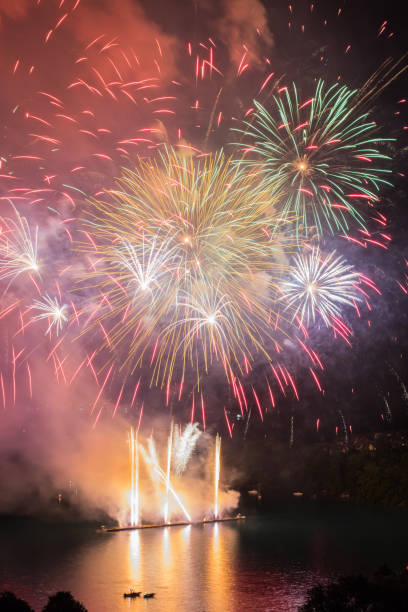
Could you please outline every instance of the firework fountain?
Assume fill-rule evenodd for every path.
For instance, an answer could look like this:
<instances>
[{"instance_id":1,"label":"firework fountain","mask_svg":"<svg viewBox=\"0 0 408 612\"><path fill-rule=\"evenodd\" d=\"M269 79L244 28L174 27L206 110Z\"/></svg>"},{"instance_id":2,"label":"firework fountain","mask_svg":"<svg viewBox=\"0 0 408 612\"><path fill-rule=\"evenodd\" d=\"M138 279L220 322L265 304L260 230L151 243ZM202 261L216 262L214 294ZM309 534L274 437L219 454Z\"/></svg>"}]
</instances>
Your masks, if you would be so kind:
<instances>
[{"instance_id":1,"label":"firework fountain","mask_svg":"<svg viewBox=\"0 0 408 612\"><path fill-rule=\"evenodd\" d=\"M109 531L151 528L151 527L174 526L182 524L201 524L242 519L242 515L232 516L225 514L225 504L221 504L220 485L221 459L221 437L216 433L215 442L210 444L214 451L207 454L206 464L212 465L211 472L211 478L205 480L204 497L206 488L208 492L208 498L201 511L201 518L192 518L188 508L188 496L191 490L191 480L188 486L189 490L187 494L184 478L179 475L176 483L171 483L171 474L172 458L175 459L180 448L174 448L179 440L188 456L184 458L186 466L190 457L195 443L198 438L197 427L187 426L182 434L175 435L175 428L172 421L167 441L166 472L160 466L156 446L152 437L148 438L147 445L140 444L137 433L132 427L129 434L130 462L130 473L129 520L128 524L110 528ZM149 498L144 488L145 484L141 485L139 469L139 454L143 457L148 479L162 486L155 491L160 494L156 514L162 515L162 522L143 522L141 500ZM178 510L171 510L170 495L178 506ZM162 512L160 500L164 500ZM152 510L151 505L148 512L151 516ZM213 486L213 500L210 492Z\"/></svg>"},{"instance_id":2,"label":"firework fountain","mask_svg":"<svg viewBox=\"0 0 408 612\"><path fill-rule=\"evenodd\" d=\"M168 441L167 465L166 480L166 494L164 510L164 522L167 523L169 522L169 492L170 482L171 460L172 453L173 435L173 423L171 423L169 436Z\"/></svg>"},{"instance_id":3,"label":"firework fountain","mask_svg":"<svg viewBox=\"0 0 408 612\"><path fill-rule=\"evenodd\" d=\"M130 445L131 478L130 514L130 525L134 527L139 525L140 519L139 515L140 511L139 484L139 458L138 437L138 433L131 428L129 441Z\"/></svg>"},{"instance_id":4,"label":"firework fountain","mask_svg":"<svg viewBox=\"0 0 408 612\"><path fill-rule=\"evenodd\" d=\"M219 490L220 468L221 441L220 437L217 433L215 443L215 455L214 478L214 518L216 521L219 517Z\"/></svg>"}]
</instances>

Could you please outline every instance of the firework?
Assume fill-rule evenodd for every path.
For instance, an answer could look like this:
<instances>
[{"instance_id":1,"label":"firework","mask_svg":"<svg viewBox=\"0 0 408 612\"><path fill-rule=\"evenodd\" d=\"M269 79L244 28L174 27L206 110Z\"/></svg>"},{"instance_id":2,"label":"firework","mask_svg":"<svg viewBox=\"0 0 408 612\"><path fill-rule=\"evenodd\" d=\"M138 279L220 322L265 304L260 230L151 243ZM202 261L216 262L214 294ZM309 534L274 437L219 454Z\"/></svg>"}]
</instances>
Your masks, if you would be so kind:
<instances>
[{"instance_id":1,"label":"firework","mask_svg":"<svg viewBox=\"0 0 408 612\"><path fill-rule=\"evenodd\" d=\"M135 526L139 524L140 520L140 506L139 483L139 458L138 435L139 434L131 427L129 438L130 457L131 467L131 481L130 514L130 525Z\"/></svg>"},{"instance_id":2,"label":"firework","mask_svg":"<svg viewBox=\"0 0 408 612\"><path fill-rule=\"evenodd\" d=\"M369 120L369 114L360 110L358 104L358 92L337 84L329 86L319 79L312 97L306 101L301 98L295 84L291 88L283 87L279 90L280 95L273 97L270 111L255 100L255 113L240 131L243 139L236 145L245 153L239 164L244 172L254 169L261 173L266 184L279 194L279 206L283 214L295 214L299 225L306 227L314 226L320 235L325 225L331 233L347 231L351 220L364 227L368 207L378 200L379 189L383 185L390 185L387 177L391 171L378 165L389 158L378 150L378 145L391 140L377 136L375 123Z\"/></svg>"},{"instance_id":3,"label":"firework","mask_svg":"<svg viewBox=\"0 0 408 612\"><path fill-rule=\"evenodd\" d=\"M215 443L215 452L214 475L214 518L217 519L219 518L219 488L220 472L221 464L220 466L221 454L221 438L217 433Z\"/></svg>"},{"instance_id":4,"label":"firework","mask_svg":"<svg viewBox=\"0 0 408 612\"><path fill-rule=\"evenodd\" d=\"M167 243L165 238L158 244L154 237L150 242L146 241L144 235L139 235L139 240L132 243L123 240L118 250L118 257L115 267L121 269L123 279L127 288L136 295L138 292L151 291L160 288L160 283L161 275L165 273L168 268L167 264L171 259L172 252Z\"/></svg>"},{"instance_id":5,"label":"firework","mask_svg":"<svg viewBox=\"0 0 408 612\"><path fill-rule=\"evenodd\" d=\"M307 324L315 323L316 315L320 316L327 326L333 325L333 319L337 319L341 314L341 307L345 305L354 305L359 299L358 290L359 274L353 271L353 267L347 264L345 260L334 251L324 257L319 249L315 248L309 253L295 255L293 266L290 279L282 285L283 298L294 311L294 317Z\"/></svg>"},{"instance_id":6,"label":"firework","mask_svg":"<svg viewBox=\"0 0 408 612\"><path fill-rule=\"evenodd\" d=\"M38 227L33 232L30 228L27 219L19 214L16 208L12 205L15 214L14 218L5 217L0 218L0 280L6 279L10 279L10 283L22 274L27 273L39 274L38 251Z\"/></svg>"},{"instance_id":7,"label":"firework","mask_svg":"<svg viewBox=\"0 0 408 612\"><path fill-rule=\"evenodd\" d=\"M6 301L0 317L7 316L7 338L15 337L8 352L14 404L16 400L16 378L26 375L28 392L32 395L30 362L21 363L29 353L26 314L34 321L49 321L42 346L59 336L46 358L58 382L71 383L86 371L97 385L93 407L96 425L102 412L104 394L115 396L113 416L127 400L133 369L143 367L133 391L132 408L138 388L143 396L151 383L165 387L167 405L190 386L191 420L199 413L205 430L206 385L203 378L213 364L223 367L242 416L251 414L251 401L263 419L263 394L244 384L255 362L266 369L265 379L273 407L272 384L299 397L294 381L278 352L290 344L280 342L287 323L320 319L346 334L341 321L333 321L349 303L334 298L299 294L293 273L286 282L291 244L299 248L303 237L328 230L345 232L351 244L386 246L392 239L385 229L387 219L379 212L371 217L378 224L375 237L365 230L366 216L387 180L385 146L363 105L394 79L389 59L358 93L338 84L331 87L319 81L308 99L302 98L295 86L283 87L279 70L252 40L228 50L215 37L186 43L181 73L175 75L169 41L152 38L129 48L126 32L116 37L104 28L87 39L77 0L66 1L51 7L38 2L23 45L19 20L8 19L7 36L11 48L4 58L5 91L3 114L6 122L0 180L4 202L15 202L19 211L0 221L0 279L10 283L19 278L19 296ZM229 140L230 128L242 119L236 164L221 154L205 155ZM191 432L178 459L174 443L171 474L186 468L195 433ZM38 234L46 236L57 227L68 237L58 248L58 261L50 251L56 242L44 240L38 260ZM323 367L303 336L297 339L316 370ZM87 268L85 290L76 292L72 282L77 271ZM101 185L108 189L124 164L135 171L126 170L116 189L103 194ZM342 297L358 302L358 277ZM9 385L2 365L0 389L5 407ZM68 350L76 330L84 331L78 351ZM19 213L30 209L30 219L38 218L39 230ZM36 300L22 283L32 278ZM353 223L360 226L361 234L352 236L347 230ZM72 53L60 56L70 35ZM234 428L224 407L225 420L230 436ZM320 391L320 382L311 366L311 374ZM97 200L86 202L89 193L96 193ZM29 333L43 332L39 323ZM176 153L162 143L174 143ZM82 258L72 247L77 242ZM17 321L17 334L10 328ZM71 296L64 305L62 295Z\"/></svg>"},{"instance_id":8,"label":"firework","mask_svg":"<svg viewBox=\"0 0 408 612\"><path fill-rule=\"evenodd\" d=\"M189 522L191 522L191 517L171 483L170 480L160 466L158 461L157 454L153 439L151 437L148 441L148 447L149 453L141 444L140 450L147 467L150 468L150 475L165 485L166 488L172 495L182 511Z\"/></svg>"},{"instance_id":9,"label":"firework","mask_svg":"<svg viewBox=\"0 0 408 612\"><path fill-rule=\"evenodd\" d=\"M161 449L156 443L152 435L146 440L146 445L140 442L138 433L131 427L128 438L130 451L129 469L131 476L131 485L128 497L129 501L128 512L130 518L127 528L156 527L160 525L177 525L177 515L181 511L188 522L192 521L190 512L195 514L194 522L200 522L204 523L221 520L224 513L225 503L224 493L220 489L221 459L221 437L218 433L213 440L207 435L206 440L201 449L203 451L207 442L207 447L200 460L201 475L195 469L193 478L173 474L172 469L171 457L177 442L173 445L177 429L171 421L169 436ZM142 505L145 513L153 510L155 518L160 513L162 520L153 524L147 524L142 520L141 505L140 500L145 498L150 502ZM146 487L145 474L153 481L155 488L153 497ZM161 466L159 462L160 455L163 461L167 457L167 467L166 472ZM139 469L139 453L143 459L144 467L143 473ZM178 511L170 501L170 494L178 507ZM154 498L158 503L157 509L153 509ZM193 428L195 434L197 429L196 423ZM235 517L225 517L229 520ZM204 503L199 502L200 497Z\"/></svg>"},{"instance_id":10,"label":"firework","mask_svg":"<svg viewBox=\"0 0 408 612\"><path fill-rule=\"evenodd\" d=\"M166 482L166 493L164 509L164 521L166 524L169 520L169 494L170 480L171 464L171 460L173 440L173 423L171 423L169 436L168 440L167 459Z\"/></svg>"},{"instance_id":11,"label":"firework","mask_svg":"<svg viewBox=\"0 0 408 612\"><path fill-rule=\"evenodd\" d=\"M52 298L45 294L41 300L34 300L32 307L30 308L41 312L32 319L36 321L39 320L48 319L49 325L45 333L48 334L52 328L55 328L57 336L62 329L65 323L68 319L67 312L67 306L60 303L57 297Z\"/></svg>"},{"instance_id":12,"label":"firework","mask_svg":"<svg viewBox=\"0 0 408 612\"><path fill-rule=\"evenodd\" d=\"M183 433L179 435L176 429L176 436L173 453L173 461L175 465L175 470L177 475L182 474L185 470L190 459L198 439L202 433L199 428L198 423L190 423L185 426Z\"/></svg>"},{"instance_id":13,"label":"firework","mask_svg":"<svg viewBox=\"0 0 408 612\"><path fill-rule=\"evenodd\" d=\"M161 119L171 112L170 106L174 97L165 94L159 65L151 61L152 56L161 57L155 40L145 44L141 62L132 49L124 47L118 36L113 45L108 35L102 33L83 45L72 45L72 64L68 57L61 58L60 70L53 72L53 79L47 78L43 89L35 78L26 78L24 96L21 96L21 68L10 80L8 87L13 93L16 105L9 119L13 130L25 136L24 154L16 147L3 159L8 171L18 179L30 176L30 185L23 184L19 197L38 204L47 201L58 208L63 195L75 209L75 200L84 195L84 189L94 191L94 181L89 180L89 173L102 172L106 181L113 178L124 163L128 165L134 154L154 147L165 138L166 131ZM48 54L36 59L35 73L40 77L42 70L49 74L53 44L58 49L57 37L47 42ZM42 12L42 7L37 7L37 12Z\"/></svg>"},{"instance_id":14,"label":"firework","mask_svg":"<svg viewBox=\"0 0 408 612\"><path fill-rule=\"evenodd\" d=\"M87 239L78 248L92 260L87 278L102 298L92 325L102 325L105 331L103 348L127 348L123 363L135 368L145 360L152 365L152 381L171 381L175 367L180 367L182 379L188 363L194 370L207 372L212 361L222 360L226 369L237 367L241 372L243 363L252 363L256 353L262 353L269 358L266 342L276 340L275 327L279 280L287 265L285 253L295 241L289 223L276 216L269 194L254 186L256 177L238 175L233 163L221 153L196 159L178 155L173 149L166 149L157 160L139 160L137 171L125 170L116 190L108 191L104 199L92 199L86 226Z\"/></svg>"}]
</instances>

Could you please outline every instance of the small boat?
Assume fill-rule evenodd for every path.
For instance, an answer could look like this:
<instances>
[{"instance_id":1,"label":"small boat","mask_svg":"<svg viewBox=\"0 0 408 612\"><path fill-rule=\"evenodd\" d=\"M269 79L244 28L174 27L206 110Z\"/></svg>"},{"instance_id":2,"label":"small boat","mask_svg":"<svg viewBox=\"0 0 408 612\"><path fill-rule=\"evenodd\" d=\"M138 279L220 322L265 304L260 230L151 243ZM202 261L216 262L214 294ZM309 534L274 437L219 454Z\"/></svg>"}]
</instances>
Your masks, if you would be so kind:
<instances>
[{"instance_id":1,"label":"small boat","mask_svg":"<svg viewBox=\"0 0 408 612\"><path fill-rule=\"evenodd\" d=\"M145 593L143 597L145 598L143 599L147 599L152 598L155 596L155 593Z\"/></svg>"},{"instance_id":2,"label":"small boat","mask_svg":"<svg viewBox=\"0 0 408 612\"><path fill-rule=\"evenodd\" d=\"M134 589L130 589L128 593L125 593L123 594L124 598L133 598L140 597L141 593L141 591L137 591Z\"/></svg>"}]
</instances>

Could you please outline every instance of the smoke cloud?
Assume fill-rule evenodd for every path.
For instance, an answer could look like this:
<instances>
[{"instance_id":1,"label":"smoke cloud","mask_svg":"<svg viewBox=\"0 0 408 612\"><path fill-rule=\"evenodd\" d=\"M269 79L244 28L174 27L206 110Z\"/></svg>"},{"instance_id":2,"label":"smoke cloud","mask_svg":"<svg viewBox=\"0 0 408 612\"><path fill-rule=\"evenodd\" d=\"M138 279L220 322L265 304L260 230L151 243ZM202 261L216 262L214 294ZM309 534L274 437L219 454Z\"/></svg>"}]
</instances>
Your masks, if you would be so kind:
<instances>
[{"instance_id":1,"label":"smoke cloud","mask_svg":"<svg viewBox=\"0 0 408 612\"><path fill-rule=\"evenodd\" d=\"M241 62L243 45L248 51L248 56L259 62L261 61L261 45L271 47L273 43L273 37L268 26L265 8L259 0L224 0L224 15L216 21L216 25L219 36L227 45L230 50L233 61L237 64Z\"/></svg>"},{"instance_id":2,"label":"smoke cloud","mask_svg":"<svg viewBox=\"0 0 408 612\"><path fill-rule=\"evenodd\" d=\"M96 428L91 428L86 415L90 400L90 389L84 384L79 395L51 384L41 406L34 415L25 409L6 416L0 431L0 513L42 514L64 516L62 509L67 499L75 512L88 519L98 518L104 513L122 524L129 523L129 511L131 472L129 446L129 422L122 417L101 420ZM172 472L171 483L193 519L198 520L212 515L214 498L214 438L203 433L185 471L180 477ZM140 479L141 513L144 522L162 521L165 486L140 452ZM144 432L153 432L155 447L160 467L166 469L168 419L156 418L151 421L152 428L144 426ZM228 489L226 477L222 474L219 497L220 512L225 513L237 507L239 494ZM185 515L175 500L170 496L170 517L185 521ZM145 433L139 435L140 446L148 450L149 443ZM112 412L113 407L108 404L103 407L106 413ZM62 507L58 505L56 497L60 494Z\"/></svg>"}]
</instances>

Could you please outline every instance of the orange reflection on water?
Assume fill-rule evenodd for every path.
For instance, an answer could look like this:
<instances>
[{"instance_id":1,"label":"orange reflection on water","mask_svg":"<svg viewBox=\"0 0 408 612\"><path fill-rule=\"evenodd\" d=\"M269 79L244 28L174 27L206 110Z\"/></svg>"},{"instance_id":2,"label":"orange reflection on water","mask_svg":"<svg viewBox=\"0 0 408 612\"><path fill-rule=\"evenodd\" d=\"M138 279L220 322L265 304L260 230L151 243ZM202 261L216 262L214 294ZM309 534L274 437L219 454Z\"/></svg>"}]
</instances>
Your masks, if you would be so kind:
<instances>
[{"instance_id":1,"label":"orange reflection on water","mask_svg":"<svg viewBox=\"0 0 408 612\"><path fill-rule=\"evenodd\" d=\"M161 605L163 605L163 598L166 598L166 612L174 612L180 608L172 606L170 600L183 601L190 590L195 578L194 569L189 561L191 554L190 546L191 526L167 527L129 532L128 575L129 586L133 586L140 591L153 591L160 594ZM151 602L151 609L156 609L156 603Z\"/></svg>"},{"instance_id":2,"label":"orange reflection on water","mask_svg":"<svg viewBox=\"0 0 408 612\"><path fill-rule=\"evenodd\" d=\"M142 576L142 569L143 569L141 560L141 535L138 530L134 530L129 532L129 574L131 579L135 580L139 580Z\"/></svg>"},{"instance_id":3,"label":"orange reflection on water","mask_svg":"<svg viewBox=\"0 0 408 612\"><path fill-rule=\"evenodd\" d=\"M206 567L206 582L208 586L207 595L208 610L226 610L233 609L234 588L233 579L234 570L233 566L237 541L237 531L224 524L221 533L219 524L206 525L204 528L212 530L211 538L207 540L210 545L208 551Z\"/></svg>"},{"instance_id":4,"label":"orange reflection on water","mask_svg":"<svg viewBox=\"0 0 408 612\"><path fill-rule=\"evenodd\" d=\"M128 584L142 591L156 591L157 599L155 603L151 602L151 610L156 610L159 597L162 605L166 600L166 612L180 612L180 601L186 606L182 609L196 609L196 594L200 592L200 598L205 599L205 610L233 610L234 594L234 561L237 543L237 531L224 525L213 524L200 526L167 527L129 532L128 563Z\"/></svg>"}]
</instances>

